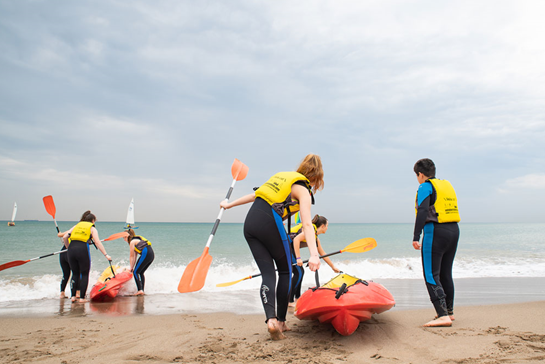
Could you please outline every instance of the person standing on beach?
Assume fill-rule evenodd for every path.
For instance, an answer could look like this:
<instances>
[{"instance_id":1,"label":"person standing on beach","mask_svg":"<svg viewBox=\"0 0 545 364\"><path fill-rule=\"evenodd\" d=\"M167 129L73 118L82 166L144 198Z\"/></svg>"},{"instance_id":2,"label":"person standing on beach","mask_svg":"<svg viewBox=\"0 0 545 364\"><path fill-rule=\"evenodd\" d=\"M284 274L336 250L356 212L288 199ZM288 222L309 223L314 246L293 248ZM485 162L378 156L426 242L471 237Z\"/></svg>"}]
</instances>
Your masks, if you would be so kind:
<instances>
[{"instance_id":1,"label":"person standing on beach","mask_svg":"<svg viewBox=\"0 0 545 364\"><path fill-rule=\"evenodd\" d=\"M129 229L127 234L130 234L123 239L130 245L130 270L133 274L137 287L137 291L136 295L144 295L145 278L144 273L154 260L154 252L151 246L151 242L144 237L135 235L134 229ZM138 253L138 261L136 258Z\"/></svg>"},{"instance_id":2,"label":"person standing on beach","mask_svg":"<svg viewBox=\"0 0 545 364\"><path fill-rule=\"evenodd\" d=\"M79 289L79 302L82 303L86 302L85 297L88 285L89 277L89 273L91 265L91 258L89 246L91 244L95 245L104 255L109 262L113 259L106 253L105 249L99 238L97 230L94 225L96 221L96 216L89 211L85 211L82 216L79 223L66 232L63 237L64 243L68 250L67 253L72 275L71 282L71 301L74 302L77 300L76 293Z\"/></svg>"},{"instance_id":3,"label":"person standing on beach","mask_svg":"<svg viewBox=\"0 0 545 364\"><path fill-rule=\"evenodd\" d=\"M232 202L222 201L219 205L225 209L253 202L244 222L244 235L262 276L262 284L260 288L260 296L264 308L268 330L273 340L285 339L283 332L290 330L286 324L286 317L291 286L292 264L289 238L282 221L288 218L288 232L290 228L291 215L300 210L303 231L310 251L309 268L315 272L320 266L320 262L315 235L311 219L311 206L314 202L313 192L323 189L323 172L321 160L318 155L310 154L303 159L296 172L279 172L272 176L267 182L250 194L242 197ZM276 285L275 263L278 271L278 285Z\"/></svg>"},{"instance_id":4,"label":"person standing on beach","mask_svg":"<svg viewBox=\"0 0 545 364\"><path fill-rule=\"evenodd\" d=\"M293 242L293 248L292 263L296 265L293 270L293 273L291 285L292 287L290 295L289 306L294 308L296 300L300 297L302 281L304 274L303 261L300 252L300 247L307 247L305 236L302 232L302 225L298 224L291 229L291 235ZM328 220L323 216L315 215L312 222L314 228L318 252L320 256L325 255L326 254L321 245L318 235L326 233L328 228ZM324 260L336 274L340 272L328 257L325 257Z\"/></svg>"},{"instance_id":5,"label":"person standing on beach","mask_svg":"<svg viewBox=\"0 0 545 364\"><path fill-rule=\"evenodd\" d=\"M436 169L434 162L430 159L419 159L413 167L420 185L418 189L415 203L416 213L413 241L413 247L421 252L424 277L429 295L437 314L435 319L423 325L428 327L445 326L451 326L454 319L453 313L454 297L454 284L452 274L452 270L460 233L458 224L460 218L455 190L449 181L435 178ZM422 230L424 234L421 245L419 242Z\"/></svg>"},{"instance_id":6,"label":"person standing on beach","mask_svg":"<svg viewBox=\"0 0 545 364\"><path fill-rule=\"evenodd\" d=\"M59 262L61 267L62 273L62 277L60 285L60 297L65 299L65 290L70 278L71 271L68 259L68 253L66 252L59 255ZM58 237L62 238L66 232L59 232ZM60 251L63 251L67 249L65 245L63 244Z\"/></svg>"}]
</instances>

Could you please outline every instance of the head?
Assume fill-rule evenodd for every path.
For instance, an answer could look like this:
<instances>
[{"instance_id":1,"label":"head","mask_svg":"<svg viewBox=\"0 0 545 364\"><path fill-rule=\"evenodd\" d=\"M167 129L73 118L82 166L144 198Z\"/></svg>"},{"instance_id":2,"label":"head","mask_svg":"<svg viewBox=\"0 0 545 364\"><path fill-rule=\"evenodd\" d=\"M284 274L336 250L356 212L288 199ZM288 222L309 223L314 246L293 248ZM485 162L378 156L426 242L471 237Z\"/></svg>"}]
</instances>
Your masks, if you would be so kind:
<instances>
[{"instance_id":1,"label":"head","mask_svg":"<svg viewBox=\"0 0 545 364\"><path fill-rule=\"evenodd\" d=\"M80 222L84 222L83 221L94 223L96 221L96 217L94 214L93 215L89 209L88 211L84 212L80 220Z\"/></svg>"},{"instance_id":2,"label":"head","mask_svg":"<svg viewBox=\"0 0 545 364\"><path fill-rule=\"evenodd\" d=\"M309 180L314 193L315 192L323 189L324 185L324 179L323 181L324 174L322 166L321 159L318 155L312 154L308 154L302 161L297 169L297 172L302 174Z\"/></svg>"},{"instance_id":3,"label":"head","mask_svg":"<svg viewBox=\"0 0 545 364\"><path fill-rule=\"evenodd\" d=\"M424 182L430 178L435 177L436 171L434 162L431 159L425 158L417 161L414 166L414 171L420 183Z\"/></svg>"},{"instance_id":4,"label":"head","mask_svg":"<svg viewBox=\"0 0 545 364\"><path fill-rule=\"evenodd\" d=\"M133 229L129 229L128 231L127 229L128 236L124 238L125 241L130 244L131 240L135 237L135 234Z\"/></svg>"},{"instance_id":5,"label":"head","mask_svg":"<svg viewBox=\"0 0 545 364\"><path fill-rule=\"evenodd\" d=\"M317 216L316 214L312 220L312 223L316 226L318 235L326 232L328 228L328 219L323 216L321 216L317 214Z\"/></svg>"}]
</instances>

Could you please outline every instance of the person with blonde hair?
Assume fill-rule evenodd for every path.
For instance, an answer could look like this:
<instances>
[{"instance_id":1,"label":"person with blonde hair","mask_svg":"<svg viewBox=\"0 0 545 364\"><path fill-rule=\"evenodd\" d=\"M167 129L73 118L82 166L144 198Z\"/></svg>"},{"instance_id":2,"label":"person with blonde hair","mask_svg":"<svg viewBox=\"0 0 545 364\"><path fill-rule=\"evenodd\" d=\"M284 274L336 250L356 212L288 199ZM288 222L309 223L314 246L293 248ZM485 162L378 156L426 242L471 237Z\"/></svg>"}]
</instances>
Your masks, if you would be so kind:
<instances>
[{"instance_id":1,"label":"person with blonde hair","mask_svg":"<svg viewBox=\"0 0 545 364\"><path fill-rule=\"evenodd\" d=\"M130 270L133 274L137 288L137 292L136 295L144 295L145 278L144 273L150 266L154 259L154 252L151 246L151 242L142 236L136 235L133 229L128 229L128 235L123 239L130 245Z\"/></svg>"},{"instance_id":2,"label":"person with blonde hair","mask_svg":"<svg viewBox=\"0 0 545 364\"><path fill-rule=\"evenodd\" d=\"M309 154L302 161L296 171L282 172L274 174L271 178L252 193L231 202L223 201L219 205L225 209L253 202L244 222L244 235L257 265L262 275L262 283L260 289L260 297L264 308L268 330L272 339L276 340L285 339L284 332L290 330L286 323L286 317L291 286L292 267L290 241L283 224L283 220L288 219L288 232L291 226L290 216L299 211L302 223L302 230L310 251L309 268L315 272L320 266L320 262L314 229L312 223L311 206L314 202L313 193L323 188L324 184L323 178L324 174L320 157L314 154ZM275 264L278 271L278 285L276 281Z\"/></svg>"}]
</instances>

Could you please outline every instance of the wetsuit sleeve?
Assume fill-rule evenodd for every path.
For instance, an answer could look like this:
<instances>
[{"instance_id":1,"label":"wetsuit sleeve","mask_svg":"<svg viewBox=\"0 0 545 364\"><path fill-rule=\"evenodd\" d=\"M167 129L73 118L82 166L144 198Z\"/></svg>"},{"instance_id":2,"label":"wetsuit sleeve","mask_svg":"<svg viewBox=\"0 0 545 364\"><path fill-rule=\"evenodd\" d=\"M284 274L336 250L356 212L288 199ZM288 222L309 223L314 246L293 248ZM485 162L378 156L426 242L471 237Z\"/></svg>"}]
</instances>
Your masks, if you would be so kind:
<instances>
[{"instance_id":1,"label":"wetsuit sleeve","mask_svg":"<svg viewBox=\"0 0 545 364\"><path fill-rule=\"evenodd\" d=\"M418 206L417 211L413 236L413 241L419 241L423 229L427 219L429 209L433 191L431 183L427 182L421 184L418 190L416 202Z\"/></svg>"}]
</instances>

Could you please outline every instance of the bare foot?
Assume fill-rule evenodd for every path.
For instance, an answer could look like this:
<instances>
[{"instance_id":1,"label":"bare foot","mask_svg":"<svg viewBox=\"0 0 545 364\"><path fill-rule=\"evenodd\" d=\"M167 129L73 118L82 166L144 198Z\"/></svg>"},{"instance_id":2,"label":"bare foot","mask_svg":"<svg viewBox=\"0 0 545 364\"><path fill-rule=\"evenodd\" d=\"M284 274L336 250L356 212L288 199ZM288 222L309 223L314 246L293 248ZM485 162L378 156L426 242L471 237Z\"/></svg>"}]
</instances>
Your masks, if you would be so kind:
<instances>
[{"instance_id":1,"label":"bare foot","mask_svg":"<svg viewBox=\"0 0 545 364\"><path fill-rule=\"evenodd\" d=\"M61 292L60 294L60 298L66 298L65 292Z\"/></svg>"},{"instance_id":2,"label":"bare foot","mask_svg":"<svg viewBox=\"0 0 545 364\"><path fill-rule=\"evenodd\" d=\"M74 303L76 301L76 297L71 297L71 302Z\"/></svg>"},{"instance_id":3,"label":"bare foot","mask_svg":"<svg viewBox=\"0 0 545 364\"><path fill-rule=\"evenodd\" d=\"M452 326L452 321L449 316L444 316L437 318L423 325L425 327L448 327Z\"/></svg>"},{"instance_id":4,"label":"bare foot","mask_svg":"<svg viewBox=\"0 0 545 364\"><path fill-rule=\"evenodd\" d=\"M85 303L89 301L83 298L80 298L78 301L78 303Z\"/></svg>"},{"instance_id":5,"label":"bare foot","mask_svg":"<svg viewBox=\"0 0 545 364\"><path fill-rule=\"evenodd\" d=\"M449 315L449 319L450 318L452 322L453 320L454 322L455 318L453 315ZM436 316L435 315L434 320L438 318L438 316Z\"/></svg>"},{"instance_id":6,"label":"bare foot","mask_svg":"<svg viewBox=\"0 0 545 364\"><path fill-rule=\"evenodd\" d=\"M141 296L145 294L144 291L139 291L134 295L139 296Z\"/></svg>"},{"instance_id":7,"label":"bare foot","mask_svg":"<svg viewBox=\"0 0 545 364\"><path fill-rule=\"evenodd\" d=\"M290 302L288 305L288 307L295 307L296 305L296 303L294 302Z\"/></svg>"},{"instance_id":8,"label":"bare foot","mask_svg":"<svg viewBox=\"0 0 545 364\"><path fill-rule=\"evenodd\" d=\"M286 338L278 326L278 321L275 319L269 319L267 323L268 329L268 331L271 337L271 339L277 341L277 340L281 340Z\"/></svg>"},{"instance_id":9,"label":"bare foot","mask_svg":"<svg viewBox=\"0 0 545 364\"><path fill-rule=\"evenodd\" d=\"M281 332L290 331L292 330L287 326L287 325L285 321L283 322L278 321L278 327L280 328Z\"/></svg>"}]
</instances>

